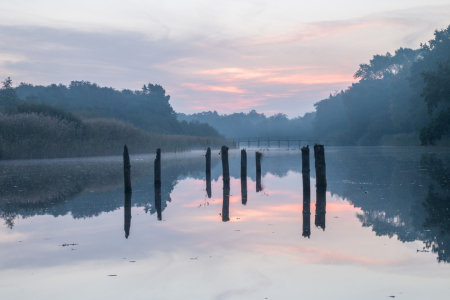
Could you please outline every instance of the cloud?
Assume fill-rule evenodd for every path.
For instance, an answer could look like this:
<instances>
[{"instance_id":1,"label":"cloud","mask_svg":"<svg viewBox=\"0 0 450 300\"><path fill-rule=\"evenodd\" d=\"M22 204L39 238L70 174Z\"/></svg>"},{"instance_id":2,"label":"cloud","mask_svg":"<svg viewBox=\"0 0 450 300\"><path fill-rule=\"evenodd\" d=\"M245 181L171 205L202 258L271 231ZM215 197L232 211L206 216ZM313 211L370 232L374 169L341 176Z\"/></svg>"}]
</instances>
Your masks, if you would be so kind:
<instances>
[{"instance_id":1,"label":"cloud","mask_svg":"<svg viewBox=\"0 0 450 300\"><path fill-rule=\"evenodd\" d=\"M247 91L233 86L216 86L204 85L192 83L183 83L182 86L185 86L193 89L199 91L215 91L233 93L239 93L237 94L247 93Z\"/></svg>"},{"instance_id":2,"label":"cloud","mask_svg":"<svg viewBox=\"0 0 450 300\"><path fill-rule=\"evenodd\" d=\"M368 61L374 54L391 52L401 46L417 47L431 38L434 29L448 26L449 5L432 7L426 6L409 9L386 11L349 17L337 20L330 17L328 21L320 21L316 18L303 23L296 17L288 20L284 18L272 19L271 13L248 7L245 11L251 20L239 17L239 23L230 23L229 19L217 14L221 21L197 19L192 16L179 15L182 21L165 19L163 11L150 22L152 30L137 29L125 26L126 30L116 30L117 26L79 26L38 26L39 22L22 25L2 25L7 21L0 22L0 79L11 75L15 83L26 82L37 84L68 83L72 80L88 80L103 86L110 86L120 89L139 89L143 84L148 82L161 84L171 96L171 103L176 111L190 113L206 110L217 110L221 113L254 109L262 111L275 111L285 113L292 117L314 110L313 104L334 91L344 89L355 81L352 77L360 64ZM227 16L233 15L235 10L227 9ZM278 6L273 3L267 9Z\"/></svg>"}]
</instances>

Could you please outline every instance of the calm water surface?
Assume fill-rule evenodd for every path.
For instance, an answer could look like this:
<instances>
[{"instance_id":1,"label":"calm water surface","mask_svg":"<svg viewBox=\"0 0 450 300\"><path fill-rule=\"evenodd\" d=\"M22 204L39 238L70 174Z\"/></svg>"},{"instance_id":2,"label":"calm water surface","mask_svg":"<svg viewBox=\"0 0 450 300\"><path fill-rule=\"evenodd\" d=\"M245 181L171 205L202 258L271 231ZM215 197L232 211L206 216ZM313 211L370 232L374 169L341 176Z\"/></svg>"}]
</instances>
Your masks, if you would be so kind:
<instances>
[{"instance_id":1,"label":"calm water surface","mask_svg":"<svg viewBox=\"0 0 450 300\"><path fill-rule=\"evenodd\" d=\"M212 150L211 198L206 189L204 152L162 155L162 190L155 193L153 182L153 155L131 156L133 193L131 199L124 198L122 157L0 162L0 299L320 299L405 299L450 299L450 150L436 148L327 147L326 152L328 188L325 199L320 198L316 208L314 160L311 152L311 204L304 203L300 150L265 150L262 166L262 191L257 192L254 151L248 150L247 200L241 198L240 151L230 150L231 189L229 199L223 193L219 150Z\"/></svg>"}]
</instances>

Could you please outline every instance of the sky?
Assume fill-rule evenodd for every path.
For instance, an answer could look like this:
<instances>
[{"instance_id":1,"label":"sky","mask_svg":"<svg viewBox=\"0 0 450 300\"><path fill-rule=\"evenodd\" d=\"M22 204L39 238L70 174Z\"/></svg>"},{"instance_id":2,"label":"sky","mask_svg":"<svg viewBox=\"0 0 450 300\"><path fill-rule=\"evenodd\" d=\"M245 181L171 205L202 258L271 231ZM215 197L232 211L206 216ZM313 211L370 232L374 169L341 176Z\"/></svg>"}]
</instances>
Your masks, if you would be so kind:
<instances>
[{"instance_id":1,"label":"sky","mask_svg":"<svg viewBox=\"0 0 450 300\"><path fill-rule=\"evenodd\" d=\"M318 0L314 1L204 0L126 1L104 0L20 0L12 1L0 0L0 79L11 77L16 86L21 82L43 85L55 83L69 84L73 80L83 80L118 89L139 89L146 83L161 84L171 97L170 101L176 112L191 113L216 110L220 113L247 112L253 109L268 115L280 112L295 117L314 110L314 104L332 93L345 89L355 81L353 75L361 63L366 63L376 54L392 53L400 47L416 48L433 38L433 31L450 25L450 0L394 0L362 1L346 0L338 1Z\"/></svg>"}]
</instances>

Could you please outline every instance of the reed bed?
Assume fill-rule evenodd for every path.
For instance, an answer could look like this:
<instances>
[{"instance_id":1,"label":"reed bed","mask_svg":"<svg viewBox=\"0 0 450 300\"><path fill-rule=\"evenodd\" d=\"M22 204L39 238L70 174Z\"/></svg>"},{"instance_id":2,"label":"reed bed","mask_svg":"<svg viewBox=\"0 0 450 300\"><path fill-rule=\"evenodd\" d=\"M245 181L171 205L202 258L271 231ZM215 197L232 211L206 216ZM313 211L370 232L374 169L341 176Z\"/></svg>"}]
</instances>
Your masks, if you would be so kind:
<instances>
[{"instance_id":1,"label":"reed bed","mask_svg":"<svg viewBox=\"0 0 450 300\"><path fill-rule=\"evenodd\" d=\"M160 148L166 152L185 151L193 149L202 149L206 147L219 148L222 144L231 147L235 147L234 141L211 137L201 137L155 134L143 131L128 123L110 119L99 118L95 119L85 119L80 123L36 113L8 115L0 113L0 159L28 159L99 156L122 155L124 143L128 146L131 154L142 154L155 152L156 148Z\"/></svg>"}]
</instances>

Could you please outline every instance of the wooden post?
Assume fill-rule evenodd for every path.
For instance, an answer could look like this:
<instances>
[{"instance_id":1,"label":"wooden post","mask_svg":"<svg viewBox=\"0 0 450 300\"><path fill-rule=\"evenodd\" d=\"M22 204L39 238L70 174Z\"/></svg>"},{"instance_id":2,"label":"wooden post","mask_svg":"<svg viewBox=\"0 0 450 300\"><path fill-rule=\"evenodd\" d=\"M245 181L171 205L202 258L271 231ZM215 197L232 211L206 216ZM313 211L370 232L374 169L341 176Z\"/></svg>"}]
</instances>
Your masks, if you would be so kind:
<instances>
[{"instance_id":1,"label":"wooden post","mask_svg":"<svg viewBox=\"0 0 450 300\"><path fill-rule=\"evenodd\" d=\"M263 154L260 152L256 152L255 156L256 160L256 192L258 192L262 191L261 176L261 161Z\"/></svg>"},{"instance_id":2,"label":"wooden post","mask_svg":"<svg viewBox=\"0 0 450 300\"><path fill-rule=\"evenodd\" d=\"M223 176L224 188L226 187L229 188L230 186L229 164L228 159L228 150L229 148L225 146L222 146L221 149L221 156L223 172Z\"/></svg>"},{"instance_id":3,"label":"wooden post","mask_svg":"<svg viewBox=\"0 0 450 300\"><path fill-rule=\"evenodd\" d=\"M280 140L278 140L278 146L280 149Z\"/></svg>"},{"instance_id":4,"label":"wooden post","mask_svg":"<svg viewBox=\"0 0 450 300\"><path fill-rule=\"evenodd\" d=\"M248 148L250 148L250 138L248 138Z\"/></svg>"},{"instance_id":5,"label":"wooden post","mask_svg":"<svg viewBox=\"0 0 450 300\"><path fill-rule=\"evenodd\" d=\"M258 138L258 149L260 146L260 140Z\"/></svg>"},{"instance_id":6,"label":"wooden post","mask_svg":"<svg viewBox=\"0 0 450 300\"><path fill-rule=\"evenodd\" d=\"M244 177L246 178L247 176L247 154L245 149L242 149L241 152L241 178Z\"/></svg>"},{"instance_id":7,"label":"wooden post","mask_svg":"<svg viewBox=\"0 0 450 300\"><path fill-rule=\"evenodd\" d=\"M324 146L322 145L317 145L317 143L314 147L315 166L316 174L316 185L317 189L325 189L325 191L327 187L326 174L326 168L325 161Z\"/></svg>"},{"instance_id":8,"label":"wooden post","mask_svg":"<svg viewBox=\"0 0 450 300\"><path fill-rule=\"evenodd\" d=\"M290 149L290 140L288 138L288 149Z\"/></svg>"},{"instance_id":9,"label":"wooden post","mask_svg":"<svg viewBox=\"0 0 450 300\"><path fill-rule=\"evenodd\" d=\"M127 146L125 144L124 146L123 160L124 174L124 189L125 193L130 193L132 192L131 183L131 168L129 155Z\"/></svg>"},{"instance_id":10,"label":"wooden post","mask_svg":"<svg viewBox=\"0 0 450 300\"><path fill-rule=\"evenodd\" d=\"M308 144L306 147L302 147L301 149L302 157L302 172L303 174L308 173L309 175L310 171L310 150Z\"/></svg>"},{"instance_id":11,"label":"wooden post","mask_svg":"<svg viewBox=\"0 0 450 300\"><path fill-rule=\"evenodd\" d=\"M124 226L125 236L126 240L128 238L130 233L131 219L131 197L132 193L130 192L126 193L125 192L124 207Z\"/></svg>"},{"instance_id":12,"label":"wooden post","mask_svg":"<svg viewBox=\"0 0 450 300\"><path fill-rule=\"evenodd\" d=\"M268 148L270 148L270 139L268 138L267 142L268 140Z\"/></svg>"},{"instance_id":13,"label":"wooden post","mask_svg":"<svg viewBox=\"0 0 450 300\"><path fill-rule=\"evenodd\" d=\"M154 167L154 181L155 185L161 185L161 149L157 149L156 160L155 158Z\"/></svg>"},{"instance_id":14,"label":"wooden post","mask_svg":"<svg viewBox=\"0 0 450 300\"><path fill-rule=\"evenodd\" d=\"M241 188L242 204L245 205L246 205L247 201L247 157L246 150L244 149L242 150L241 151Z\"/></svg>"},{"instance_id":15,"label":"wooden post","mask_svg":"<svg viewBox=\"0 0 450 300\"><path fill-rule=\"evenodd\" d=\"M162 219L162 214L161 197L161 184L156 184L155 182L155 208L157 212L157 218L160 222Z\"/></svg>"},{"instance_id":16,"label":"wooden post","mask_svg":"<svg viewBox=\"0 0 450 300\"><path fill-rule=\"evenodd\" d=\"M206 156L205 154L206 158L206 171L207 175L209 173L210 175L211 171L211 150L209 146L207 149Z\"/></svg>"}]
</instances>

